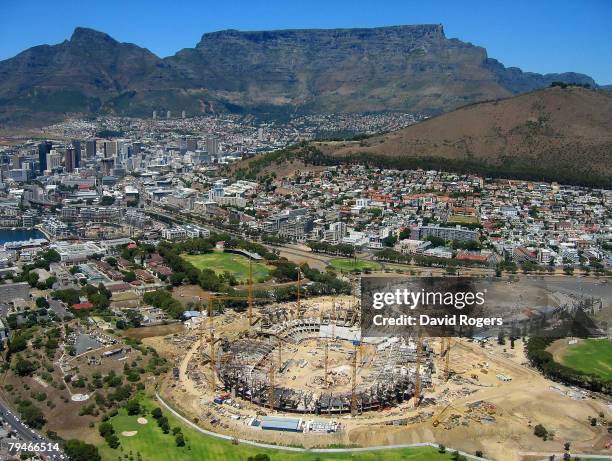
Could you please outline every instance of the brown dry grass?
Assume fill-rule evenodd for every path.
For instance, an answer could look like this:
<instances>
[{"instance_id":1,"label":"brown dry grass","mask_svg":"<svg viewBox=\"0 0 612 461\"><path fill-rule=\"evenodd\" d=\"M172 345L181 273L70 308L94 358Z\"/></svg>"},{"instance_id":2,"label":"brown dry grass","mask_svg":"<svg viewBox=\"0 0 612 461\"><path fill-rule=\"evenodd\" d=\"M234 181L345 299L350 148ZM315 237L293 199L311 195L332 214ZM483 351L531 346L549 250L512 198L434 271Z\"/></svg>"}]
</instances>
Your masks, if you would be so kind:
<instances>
[{"instance_id":1,"label":"brown dry grass","mask_svg":"<svg viewBox=\"0 0 612 461\"><path fill-rule=\"evenodd\" d=\"M603 175L612 173L612 93L575 88L550 88L503 100L470 105L398 131L368 139L361 143L320 143L319 147L325 152L339 156L358 153L416 157L431 156L463 160L484 160L498 165L504 156L547 163L552 167L559 163L571 163L581 170L588 166Z\"/></svg>"}]
</instances>

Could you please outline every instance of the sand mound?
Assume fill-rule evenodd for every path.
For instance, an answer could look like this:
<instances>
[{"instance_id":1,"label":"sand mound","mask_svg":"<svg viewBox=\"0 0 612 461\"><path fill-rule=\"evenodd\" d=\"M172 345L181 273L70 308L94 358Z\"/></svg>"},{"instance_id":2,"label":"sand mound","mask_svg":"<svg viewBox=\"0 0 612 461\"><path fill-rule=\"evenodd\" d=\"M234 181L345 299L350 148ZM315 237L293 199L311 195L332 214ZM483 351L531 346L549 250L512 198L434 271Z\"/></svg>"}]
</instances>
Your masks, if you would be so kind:
<instances>
[{"instance_id":1,"label":"sand mound","mask_svg":"<svg viewBox=\"0 0 612 461\"><path fill-rule=\"evenodd\" d=\"M127 437L131 437L135 436L138 432L139 431L123 431L121 434L122 436Z\"/></svg>"},{"instance_id":2,"label":"sand mound","mask_svg":"<svg viewBox=\"0 0 612 461\"><path fill-rule=\"evenodd\" d=\"M143 417L139 417L137 420L138 424L144 425L148 423L148 421L147 419Z\"/></svg>"}]
</instances>

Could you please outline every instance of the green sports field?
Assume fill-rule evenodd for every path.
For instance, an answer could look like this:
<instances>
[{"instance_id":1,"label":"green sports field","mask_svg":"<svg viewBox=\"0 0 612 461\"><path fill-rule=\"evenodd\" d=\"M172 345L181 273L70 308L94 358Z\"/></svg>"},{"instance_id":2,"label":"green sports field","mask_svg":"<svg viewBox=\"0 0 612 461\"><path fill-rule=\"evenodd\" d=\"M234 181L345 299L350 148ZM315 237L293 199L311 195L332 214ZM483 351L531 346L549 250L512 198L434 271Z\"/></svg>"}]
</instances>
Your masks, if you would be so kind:
<instances>
[{"instance_id":1,"label":"green sports field","mask_svg":"<svg viewBox=\"0 0 612 461\"><path fill-rule=\"evenodd\" d=\"M248 280L249 268L249 258L236 254L220 252L207 253L209 254L192 255L183 254L182 257L199 269L211 269L219 275L227 271L234 275L240 281L245 282ZM259 262L252 262L253 279L255 283L264 281L269 278L271 270L269 266Z\"/></svg>"},{"instance_id":2,"label":"green sports field","mask_svg":"<svg viewBox=\"0 0 612 461\"><path fill-rule=\"evenodd\" d=\"M612 379L612 340L604 340L588 339L577 344L569 346L563 355L562 363L571 368L587 373L596 375L606 379Z\"/></svg>"},{"instance_id":3,"label":"green sports field","mask_svg":"<svg viewBox=\"0 0 612 461\"><path fill-rule=\"evenodd\" d=\"M150 461L246 461L249 457L260 453L269 455L271 461L312 461L317 459L323 461L340 461L450 461L450 453L440 454L433 448L416 448L340 454L298 453L258 448L245 445L235 445L230 442L202 434L187 426L174 417L170 412L162 408L164 416L168 418L171 428L180 427L187 443L184 447L177 447L172 433L164 434L150 414L146 414L147 424L142 425L137 422L138 416L128 416L125 410L121 409L118 414L110 420L121 444L118 449L110 449L106 443L102 443L99 447L103 461L117 461L120 456L132 454L134 460L139 459ZM147 399L143 402L149 411L156 406L155 402ZM138 431L136 435L130 437L122 436L121 432Z\"/></svg>"},{"instance_id":4,"label":"green sports field","mask_svg":"<svg viewBox=\"0 0 612 461\"><path fill-rule=\"evenodd\" d=\"M453 215L448 218L448 223L451 224L477 224L480 222L479 221L478 217L474 216L464 215Z\"/></svg>"},{"instance_id":5,"label":"green sports field","mask_svg":"<svg viewBox=\"0 0 612 461\"><path fill-rule=\"evenodd\" d=\"M378 263L373 261L369 261L361 259L345 259L340 258L336 259L332 259L329 263L333 268L339 271L349 272L355 270L359 270L363 271L365 269L375 270L379 270L382 266Z\"/></svg>"}]
</instances>

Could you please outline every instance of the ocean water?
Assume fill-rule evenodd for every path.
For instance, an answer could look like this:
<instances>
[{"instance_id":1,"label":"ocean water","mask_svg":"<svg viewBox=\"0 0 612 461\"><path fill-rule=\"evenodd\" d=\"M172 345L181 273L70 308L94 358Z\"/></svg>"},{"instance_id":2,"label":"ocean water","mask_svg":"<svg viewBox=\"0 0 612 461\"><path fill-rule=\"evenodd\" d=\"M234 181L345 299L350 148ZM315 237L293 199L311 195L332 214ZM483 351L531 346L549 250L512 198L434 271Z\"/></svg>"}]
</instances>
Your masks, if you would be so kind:
<instances>
[{"instance_id":1,"label":"ocean water","mask_svg":"<svg viewBox=\"0 0 612 461\"><path fill-rule=\"evenodd\" d=\"M0 244L3 244L7 242L18 241L26 241L32 238L45 238L45 235L37 229L19 229L11 230L13 229L0 228Z\"/></svg>"}]
</instances>

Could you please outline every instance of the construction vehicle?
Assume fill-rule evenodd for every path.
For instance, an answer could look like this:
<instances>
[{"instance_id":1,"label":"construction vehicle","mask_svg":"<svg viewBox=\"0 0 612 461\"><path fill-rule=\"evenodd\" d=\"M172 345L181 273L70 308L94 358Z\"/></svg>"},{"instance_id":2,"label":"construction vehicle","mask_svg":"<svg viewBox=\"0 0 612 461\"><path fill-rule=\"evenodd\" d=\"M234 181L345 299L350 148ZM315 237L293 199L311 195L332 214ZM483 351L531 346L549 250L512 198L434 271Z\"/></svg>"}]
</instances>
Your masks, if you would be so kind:
<instances>
[{"instance_id":1,"label":"construction vehicle","mask_svg":"<svg viewBox=\"0 0 612 461\"><path fill-rule=\"evenodd\" d=\"M445 421L448 415L447 413L449 409L452 409L461 414L464 412L456 408L451 404L453 403L448 403L434 418L432 422L433 427L437 427L440 423Z\"/></svg>"}]
</instances>

